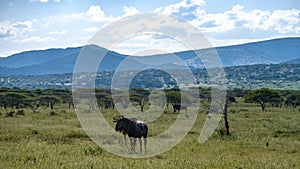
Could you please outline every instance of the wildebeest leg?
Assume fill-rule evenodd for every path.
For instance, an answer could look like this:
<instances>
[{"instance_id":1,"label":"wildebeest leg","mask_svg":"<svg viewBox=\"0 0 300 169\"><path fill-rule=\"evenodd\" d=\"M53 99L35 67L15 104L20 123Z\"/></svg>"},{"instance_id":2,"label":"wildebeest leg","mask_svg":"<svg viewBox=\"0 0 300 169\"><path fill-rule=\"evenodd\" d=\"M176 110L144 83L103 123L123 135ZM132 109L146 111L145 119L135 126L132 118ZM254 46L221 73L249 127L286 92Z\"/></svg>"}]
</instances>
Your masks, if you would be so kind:
<instances>
[{"instance_id":1,"label":"wildebeest leg","mask_svg":"<svg viewBox=\"0 0 300 169\"><path fill-rule=\"evenodd\" d=\"M140 152L142 152L142 143L141 138L137 138L139 139L140 147Z\"/></svg>"},{"instance_id":2,"label":"wildebeest leg","mask_svg":"<svg viewBox=\"0 0 300 169\"><path fill-rule=\"evenodd\" d=\"M124 139L125 147L127 145L126 136L124 133Z\"/></svg>"},{"instance_id":3,"label":"wildebeest leg","mask_svg":"<svg viewBox=\"0 0 300 169\"><path fill-rule=\"evenodd\" d=\"M144 138L144 149L146 153L146 150L147 138Z\"/></svg>"},{"instance_id":4,"label":"wildebeest leg","mask_svg":"<svg viewBox=\"0 0 300 169\"><path fill-rule=\"evenodd\" d=\"M133 140L132 139L134 138L130 137L129 136L130 143L131 151L133 151Z\"/></svg>"},{"instance_id":5,"label":"wildebeest leg","mask_svg":"<svg viewBox=\"0 0 300 169\"><path fill-rule=\"evenodd\" d=\"M133 138L133 151L135 151L136 143L136 138Z\"/></svg>"}]
</instances>

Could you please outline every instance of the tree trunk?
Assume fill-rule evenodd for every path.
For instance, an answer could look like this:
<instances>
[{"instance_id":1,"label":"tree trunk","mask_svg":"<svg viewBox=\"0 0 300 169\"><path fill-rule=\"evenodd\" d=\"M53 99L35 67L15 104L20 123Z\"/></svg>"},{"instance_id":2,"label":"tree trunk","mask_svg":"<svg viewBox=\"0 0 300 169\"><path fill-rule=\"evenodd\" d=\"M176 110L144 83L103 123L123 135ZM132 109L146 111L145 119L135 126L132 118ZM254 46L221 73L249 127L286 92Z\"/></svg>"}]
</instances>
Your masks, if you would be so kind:
<instances>
[{"instance_id":1,"label":"tree trunk","mask_svg":"<svg viewBox=\"0 0 300 169\"><path fill-rule=\"evenodd\" d=\"M53 110L54 106L55 105L51 103L50 106L51 110Z\"/></svg>"},{"instance_id":2,"label":"tree trunk","mask_svg":"<svg viewBox=\"0 0 300 169\"><path fill-rule=\"evenodd\" d=\"M229 127L228 116L227 117L228 111L228 105L226 102L224 109L224 113L223 111L224 115L224 119L226 131L226 135L230 135Z\"/></svg>"},{"instance_id":3,"label":"tree trunk","mask_svg":"<svg viewBox=\"0 0 300 169\"><path fill-rule=\"evenodd\" d=\"M265 103L261 103L262 112L263 111L265 111L265 108L266 104Z\"/></svg>"}]
</instances>

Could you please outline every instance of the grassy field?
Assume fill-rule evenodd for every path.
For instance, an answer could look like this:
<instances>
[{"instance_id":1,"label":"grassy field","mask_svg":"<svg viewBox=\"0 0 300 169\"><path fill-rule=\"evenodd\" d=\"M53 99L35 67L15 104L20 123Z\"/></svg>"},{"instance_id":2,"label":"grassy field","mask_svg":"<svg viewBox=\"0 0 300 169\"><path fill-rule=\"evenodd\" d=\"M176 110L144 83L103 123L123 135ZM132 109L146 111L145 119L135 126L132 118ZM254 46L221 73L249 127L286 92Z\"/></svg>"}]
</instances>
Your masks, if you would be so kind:
<instances>
[{"instance_id":1,"label":"grassy field","mask_svg":"<svg viewBox=\"0 0 300 169\"><path fill-rule=\"evenodd\" d=\"M224 131L223 122L222 120L217 130L205 143L201 144L197 141L206 115L200 113L194 126L185 138L176 147L165 153L152 157L136 159L120 157L105 151L90 140L81 127L74 110L66 108L64 105L58 106L52 114L50 109L40 109L38 113L34 113L30 110L25 109L25 115L15 115L12 117L6 117L6 112L12 111L0 109L0 168L39 168L37 169L47 168L156 168L236 168L240 169L245 168L262 168L267 169L300 168L300 113L298 109L286 108L274 108L268 107L266 112L262 112L260 107L252 104L239 103L231 106L229 110L229 119L231 134L230 136L222 135L217 131ZM156 134L158 129L166 129L174 120L178 116L171 113L165 113L156 121L149 124L150 131L149 135L152 136ZM105 111L106 118L112 118L116 112L111 111ZM155 146L149 142L148 146Z\"/></svg>"}]
</instances>

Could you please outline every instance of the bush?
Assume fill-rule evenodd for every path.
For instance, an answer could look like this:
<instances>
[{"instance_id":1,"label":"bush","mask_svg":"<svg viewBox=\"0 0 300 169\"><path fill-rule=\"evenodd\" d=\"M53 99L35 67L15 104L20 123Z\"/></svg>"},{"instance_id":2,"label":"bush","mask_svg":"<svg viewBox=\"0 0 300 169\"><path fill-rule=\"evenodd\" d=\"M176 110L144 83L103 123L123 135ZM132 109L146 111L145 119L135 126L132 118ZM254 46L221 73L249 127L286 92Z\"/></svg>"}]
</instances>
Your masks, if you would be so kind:
<instances>
[{"instance_id":1,"label":"bush","mask_svg":"<svg viewBox=\"0 0 300 169\"><path fill-rule=\"evenodd\" d=\"M60 113L67 113L67 111L65 110L61 110Z\"/></svg>"},{"instance_id":2,"label":"bush","mask_svg":"<svg viewBox=\"0 0 300 169\"><path fill-rule=\"evenodd\" d=\"M33 135L37 135L39 132L37 130L33 129L32 128L31 132Z\"/></svg>"},{"instance_id":3,"label":"bush","mask_svg":"<svg viewBox=\"0 0 300 169\"><path fill-rule=\"evenodd\" d=\"M53 111L51 111L50 114L50 116L53 116L58 115Z\"/></svg>"},{"instance_id":4,"label":"bush","mask_svg":"<svg viewBox=\"0 0 300 169\"><path fill-rule=\"evenodd\" d=\"M249 110L245 108L240 108L240 110L238 111L243 112L249 112Z\"/></svg>"},{"instance_id":5,"label":"bush","mask_svg":"<svg viewBox=\"0 0 300 169\"><path fill-rule=\"evenodd\" d=\"M237 113L237 111L235 110L229 110L229 113Z\"/></svg>"},{"instance_id":6,"label":"bush","mask_svg":"<svg viewBox=\"0 0 300 169\"><path fill-rule=\"evenodd\" d=\"M103 153L103 149L100 147L96 145L97 146L92 146L85 148L84 147L84 151L85 155L93 155L91 156L101 155Z\"/></svg>"},{"instance_id":7,"label":"bush","mask_svg":"<svg viewBox=\"0 0 300 169\"><path fill-rule=\"evenodd\" d=\"M83 138L89 138L89 136L83 132L76 131L76 132L73 131L71 132L65 135L67 136L64 137L68 138L72 138L76 139Z\"/></svg>"},{"instance_id":8,"label":"bush","mask_svg":"<svg viewBox=\"0 0 300 169\"><path fill-rule=\"evenodd\" d=\"M16 114L17 115L25 115L24 110L18 110Z\"/></svg>"},{"instance_id":9,"label":"bush","mask_svg":"<svg viewBox=\"0 0 300 169\"><path fill-rule=\"evenodd\" d=\"M13 114L16 112L13 111L8 112L6 113L6 117L13 117Z\"/></svg>"}]
</instances>

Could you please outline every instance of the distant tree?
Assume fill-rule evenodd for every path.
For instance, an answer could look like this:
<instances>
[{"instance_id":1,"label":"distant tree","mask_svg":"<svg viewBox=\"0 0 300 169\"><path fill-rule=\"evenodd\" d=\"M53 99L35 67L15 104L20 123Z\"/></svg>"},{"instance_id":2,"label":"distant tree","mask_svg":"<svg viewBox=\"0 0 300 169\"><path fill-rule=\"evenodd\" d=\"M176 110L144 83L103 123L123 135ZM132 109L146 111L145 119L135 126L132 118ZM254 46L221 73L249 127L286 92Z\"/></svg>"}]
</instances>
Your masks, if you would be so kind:
<instances>
[{"instance_id":1,"label":"distant tree","mask_svg":"<svg viewBox=\"0 0 300 169\"><path fill-rule=\"evenodd\" d=\"M258 89L251 91L244 96L245 102L254 103L259 103L261 105L262 111L265 111L265 108L267 103L271 103L278 102L282 100L280 95L278 91L267 88L260 88L262 89Z\"/></svg>"},{"instance_id":2,"label":"distant tree","mask_svg":"<svg viewBox=\"0 0 300 169\"><path fill-rule=\"evenodd\" d=\"M46 96L42 96L38 97L38 101L42 104L49 106L50 106L51 110L53 110L55 104L59 103L61 102L60 98L56 97L58 96L44 95Z\"/></svg>"},{"instance_id":3,"label":"distant tree","mask_svg":"<svg viewBox=\"0 0 300 169\"><path fill-rule=\"evenodd\" d=\"M286 96L285 104L287 105L291 105L294 109L295 108L300 105L300 92L292 91L294 92L292 92Z\"/></svg>"},{"instance_id":4,"label":"distant tree","mask_svg":"<svg viewBox=\"0 0 300 169\"><path fill-rule=\"evenodd\" d=\"M21 105L24 105L24 107L27 103L28 96L25 95L21 93L9 92L4 95L4 101L3 99L5 106L8 106L12 108L15 107L17 109L19 109Z\"/></svg>"},{"instance_id":5,"label":"distant tree","mask_svg":"<svg viewBox=\"0 0 300 169\"><path fill-rule=\"evenodd\" d=\"M200 87L199 90L199 92L200 98L205 99L207 99L210 103L211 99L211 88L204 88Z\"/></svg>"},{"instance_id":6,"label":"distant tree","mask_svg":"<svg viewBox=\"0 0 300 169\"><path fill-rule=\"evenodd\" d=\"M144 107L148 101L149 99L149 97L150 91L145 89L139 88L137 89L132 89L130 92L130 100L134 102L137 102L139 104L141 112L145 111L144 110Z\"/></svg>"},{"instance_id":7,"label":"distant tree","mask_svg":"<svg viewBox=\"0 0 300 169\"><path fill-rule=\"evenodd\" d=\"M113 101L111 91L108 89L97 89L95 95L97 102L98 105L104 107L106 109L110 108L114 109L114 105L115 106Z\"/></svg>"},{"instance_id":8,"label":"distant tree","mask_svg":"<svg viewBox=\"0 0 300 169\"><path fill-rule=\"evenodd\" d=\"M228 116L228 109L230 106L230 104L234 102L235 104L236 102L236 100L233 96L227 95L224 107L223 114L225 127L226 131L226 135L230 135L229 125Z\"/></svg>"},{"instance_id":9,"label":"distant tree","mask_svg":"<svg viewBox=\"0 0 300 169\"><path fill-rule=\"evenodd\" d=\"M232 97L243 97L247 92L247 90L242 89L238 88L234 88L234 89L227 91Z\"/></svg>"},{"instance_id":10,"label":"distant tree","mask_svg":"<svg viewBox=\"0 0 300 169\"><path fill-rule=\"evenodd\" d=\"M174 114L176 112L177 108L177 106L181 104L181 94L179 90L172 89L172 90L167 91L166 95L167 99L167 103L170 103L173 107Z\"/></svg>"},{"instance_id":11,"label":"distant tree","mask_svg":"<svg viewBox=\"0 0 300 169\"><path fill-rule=\"evenodd\" d=\"M0 106L1 106L6 109L7 107L7 105L5 99L5 95L4 94L0 94Z\"/></svg>"},{"instance_id":12,"label":"distant tree","mask_svg":"<svg viewBox=\"0 0 300 169\"><path fill-rule=\"evenodd\" d=\"M68 104L69 108L69 110L72 106L74 109L74 105L72 96L70 92L59 92L54 95L58 97L59 97L65 105L65 103Z\"/></svg>"},{"instance_id":13,"label":"distant tree","mask_svg":"<svg viewBox=\"0 0 300 169\"><path fill-rule=\"evenodd\" d=\"M230 135L230 130L228 116L228 108L230 107L231 103L235 103L236 101L235 97L234 97L227 93L227 95L224 91L220 91L216 93L216 94L220 95L214 98L213 103L216 103L217 105L216 109L221 110L223 115L225 128L226 130L226 135ZM221 130L219 131L220 135L222 135L224 134ZM224 97L225 95L226 94L226 97ZM221 108L223 109L218 109Z\"/></svg>"}]
</instances>

